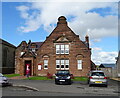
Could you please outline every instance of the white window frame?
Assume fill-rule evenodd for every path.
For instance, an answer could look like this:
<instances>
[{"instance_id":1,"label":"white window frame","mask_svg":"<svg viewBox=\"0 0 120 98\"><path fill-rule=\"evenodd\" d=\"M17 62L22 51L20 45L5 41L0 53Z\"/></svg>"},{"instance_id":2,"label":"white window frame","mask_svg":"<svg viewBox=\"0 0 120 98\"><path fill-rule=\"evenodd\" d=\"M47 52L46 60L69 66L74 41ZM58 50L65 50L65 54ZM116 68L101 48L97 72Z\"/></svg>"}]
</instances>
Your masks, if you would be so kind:
<instances>
[{"instance_id":1,"label":"white window frame","mask_svg":"<svg viewBox=\"0 0 120 98\"><path fill-rule=\"evenodd\" d=\"M69 69L69 60L67 59L68 60L62 59L60 60L56 60L56 69L61 69L62 70L67 69L65 70ZM57 68L57 65L59 65L59 68ZM68 65L68 68L66 68L66 65ZM63 68L61 67L64 66Z\"/></svg>"},{"instance_id":2,"label":"white window frame","mask_svg":"<svg viewBox=\"0 0 120 98\"><path fill-rule=\"evenodd\" d=\"M65 60L65 65L65 69L69 69L69 60ZM66 68L67 64L68 66L68 68Z\"/></svg>"},{"instance_id":3,"label":"white window frame","mask_svg":"<svg viewBox=\"0 0 120 98\"><path fill-rule=\"evenodd\" d=\"M65 54L69 54L69 45L65 45ZM68 51L68 52L67 53L67 51Z\"/></svg>"},{"instance_id":4,"label":"white window frame","mask_svg":"<svg viewBox=\"0 0 120 98\"><path fill-rule=\"evenodd\" d=\"M65 54L65 45L60 45L60 51L61 49L60 53L62 54Z\"/></svg>"},{"instance_id":5,"label":"white window frame","mask_svg":"<svg viewBox=\"0 0 120 98\"><path fill-rule=\"evenodd\" d=\"M60 69L60 60L56 60L56 69ZM57 65L59 65L59 68L57 68Z\"/></svg>"},{"instance_id":6,"label":"white window frame","mask_svg":"<svg viewBox=\"0 0 120 98\"><path fill-rule=\"evenodd\" d=\"M67 44L63 44L59 45L56 45L56 54L69 54L69 45Z\"/></svg>"},{"instance_id":7,"label":"white window frame","mask_svg":"<svg viewBox=\"0 0 120 98\"><path fill-rule=\"evenodd\" d=\"M77 64L78 70L82 70L82 60L77 60Z\"/></svg>"},{"instance_id":8,"label":"white window frame","mask_svg":"<svg viewBox=\"0 0 120 98\"><path fill-rule=\"evenodd\" d=\"M64 70L65 69L65 60L60 60L61 66L61 69ZM63 65L64 67L62 68Z\"/></svg>"},{"instance_id":9,"label":"white window frame","mask_svg":"<svg viewBox=\"0 0 120 98\"><path fill-rule=\"evenodd\" d=\"M56 54L60 54L61 53L60 50L60 45L56 45Z\"/></svg>"},{"instance_id":10,"label":"white window frame","mask_svg":"<svg viewBox=\"0 0 120 98\"><path fill-rule=\"evenodd\" d=\"M49 69L48 68L48 61L49 60L45 59L44 62L44 69ZM45 68L46 65L47 67L47 68Z\"/></svg>"}]
</instances>

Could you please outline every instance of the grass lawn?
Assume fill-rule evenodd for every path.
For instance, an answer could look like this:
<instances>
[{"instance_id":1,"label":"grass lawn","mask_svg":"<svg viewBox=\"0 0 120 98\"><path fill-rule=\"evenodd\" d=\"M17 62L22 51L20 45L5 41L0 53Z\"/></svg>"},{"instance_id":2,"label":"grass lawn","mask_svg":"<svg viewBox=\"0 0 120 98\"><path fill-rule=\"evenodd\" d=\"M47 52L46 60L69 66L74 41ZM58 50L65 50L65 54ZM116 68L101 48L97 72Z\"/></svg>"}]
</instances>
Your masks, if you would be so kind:
<instances>
[{"instance_id":1,"label":"grass lawn","mask_svg":"<svg viewBox=\"0 0 120 98\"><path fill-rule=\"evenodd\" d=\"M75 81L87 81L89 79L86 77L73 77L75 78L71 80Z\"/></svg>"},{"instance_id":2,"label":"grass lawn","mask_svg":"<svg viewBox=\"0 0 120 98\"><path fill-rule=\"evenodd\" d=\"M48 77L43 76L32 76L34 77L29 77L30 80L53 80L51 79L46 78ZM26 79L28 79L27 77Z\"/></svg>"},{"instance_id":3,"label":"grass lawn","mask_svg":"<svg viewBox=\"0 0 120 98\"><path fill-rule=\"evenodd\" d=\"M4 74L4 76L9 77L21 76L18 74Z\"/></svg>"},{"instance_id":4,"label":"grass lawn","mask_svg":"<svg viewBox=\"0 0 120 98\"><path fill-rule=\"evenodd\" d=\"M48 79L47 77L43 76L35 76L33 77L29 77L30 80L54 80L54 78L52 79ZM87 81L88 78L86 77L73 77L75 78L71 80L75 81ZM27 77L26 79L28 79Z\"/></svg>"}]
</instances>

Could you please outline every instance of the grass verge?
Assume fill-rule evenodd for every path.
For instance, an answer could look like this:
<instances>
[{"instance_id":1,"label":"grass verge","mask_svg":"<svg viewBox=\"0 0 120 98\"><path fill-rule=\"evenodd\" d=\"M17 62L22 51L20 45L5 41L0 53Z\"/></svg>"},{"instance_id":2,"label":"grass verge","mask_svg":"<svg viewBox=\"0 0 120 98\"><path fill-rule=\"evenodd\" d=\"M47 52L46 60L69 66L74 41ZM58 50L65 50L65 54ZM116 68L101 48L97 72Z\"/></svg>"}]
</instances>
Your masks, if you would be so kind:
<instances>
[{"instance_id":1,"label":"grass verge","mask_svg":"<svg viewBox=\"0 0 120 98\"><path fill-rule=\"evenodd\" d=\"M51 79L46 78L48 77L43 76L32 76L34 77L29 77L30 80L53 80ZM27 77L26 79L28 79Z\"/></svg>"},{"instance_id":2,"label":"grass verge","mask_svg":"<svg viewBox=\"0 0 120 98\"><path fill-rule=\"evenodd\" d=\"M20 76L20 74L4 74L4 76L9 77L13 77Z\"/></svg>"},{"instance_id":3,"label":"grass verge","mask_svg":"<svg viewBox=\"0 0 120 98\"><path fill-rule=\"evenodd\" d=\"M89 79L86 77L73 77L75 78L71 80L75 81L87 81Z\"/></svg>"},{"instance_id":4,"label":"grass verge","mask_svg":"<svg viewBox=\"0 0 120 98\"><path fill-rule=\"evenodd\" d=\"M29 77L30 80L54 80L54 76L53 79L48 79L47 77L43 76L36 76L32 77ZM71 80L75 81L87 81L89 79L86 77L73 77L75 78ZM28 79L27 77L26 79Z\"/></svg>"}]
</instances>

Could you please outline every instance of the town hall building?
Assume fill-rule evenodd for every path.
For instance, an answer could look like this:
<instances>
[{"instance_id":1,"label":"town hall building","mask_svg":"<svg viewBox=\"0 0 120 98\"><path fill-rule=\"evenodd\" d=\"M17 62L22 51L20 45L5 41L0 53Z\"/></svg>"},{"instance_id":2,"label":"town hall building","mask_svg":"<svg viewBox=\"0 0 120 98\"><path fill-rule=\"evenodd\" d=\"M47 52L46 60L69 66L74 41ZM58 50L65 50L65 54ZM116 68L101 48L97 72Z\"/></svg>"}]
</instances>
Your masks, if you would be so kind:
<instances>
[{"instance_id":1,"label":"town hall building","mask_svg":"<svg viewBox=\"0 0 120 98\"><path fill-rule=\"evenodd\" d=\"M68 27L66 19L64 16L62 16L58 18L57 26L56 27L48 37L45 38L47 39L43 42L31 42L31 40L29 40L28 44L26 41L22 41L18 46L16 50L15 57L15 62L16 68L15 72L18 74L22 75L26 75L28 71L31 76L46 76L47 73L49 72L49 73L54 75L55 74L57 70L69 70L71 74L72 74L75 76L86 76L88 72L92 69L94 68L93 63L91 60L91 48L89 48L89 38L87 34L85 37L85 41L81 41L81 40L79 37L79 35L77 35Z\"/></svg>"}]
</instances>

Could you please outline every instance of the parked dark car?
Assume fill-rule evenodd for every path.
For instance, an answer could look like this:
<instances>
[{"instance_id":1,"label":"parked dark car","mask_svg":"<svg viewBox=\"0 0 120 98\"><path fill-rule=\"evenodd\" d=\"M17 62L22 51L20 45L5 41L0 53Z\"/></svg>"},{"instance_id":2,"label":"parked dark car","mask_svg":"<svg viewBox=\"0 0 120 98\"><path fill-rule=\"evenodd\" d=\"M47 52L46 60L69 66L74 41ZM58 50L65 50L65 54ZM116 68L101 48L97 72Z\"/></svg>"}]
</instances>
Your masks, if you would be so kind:
<instances>
[{"instance_id":1,"label":"parked dark car","mask_svg":"<svg viewBox=\"0 0 120 98\"><path fill-rule=\"evenodd\" d=\"M1 72L0 75L0 86L5 86L9 85L9 81L8 81L7 77L5 77Z\"/></svg>"},{"instance_id":2,"label":"parked dark car","mask_svg":"<svg viewBox=\"0 0 120 98\"><path fill-rule=\"evenodd\" d=\"M88 83L89 85L90 86L94 84L95 85L103 85L107 87L108 83L107 77L106 76L104 72L100 70L94 70L90 72L89 75Z\"/></svg>"},{"instance_id":3,"label":"parked dark car","mask_svg":"<svg viewBox=\"0 0 120 98\"><path fill-rule=\"evenodd\" d=\"M59 70L61 71L56 71L58 72L54 75L56 75L55 78L55 84L71 84L71 75L69 71L67 70Z\"/></svg>"}]
</instances>

